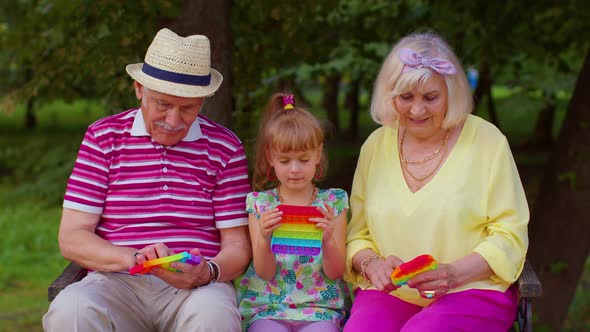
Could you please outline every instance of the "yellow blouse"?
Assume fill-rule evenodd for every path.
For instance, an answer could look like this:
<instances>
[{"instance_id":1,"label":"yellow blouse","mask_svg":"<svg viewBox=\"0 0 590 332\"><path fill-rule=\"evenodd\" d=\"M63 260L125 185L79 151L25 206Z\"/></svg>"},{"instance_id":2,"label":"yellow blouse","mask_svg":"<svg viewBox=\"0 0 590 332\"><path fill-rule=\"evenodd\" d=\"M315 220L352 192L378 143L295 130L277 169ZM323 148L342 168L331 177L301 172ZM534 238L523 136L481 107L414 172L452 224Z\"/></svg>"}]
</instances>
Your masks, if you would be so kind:
<instances>
[{"instance_id":1,"label":"yellow blouse","mask_svg":"<svg viewBox=\"0 0 590 332\"><path fill-rule=\"evenodd\" d=\"M362 146L354 178L350 202L352 217L348 226L347 245L347 269L344 279L362 289L372 288L371 284L352 268L352 257L362 249L370 248L383 257L394 255L405 261L422 254L431 254L440 263L450 263L473 252L480 253L495 273L490 278L466 284L450 291L455 292L467 289L486 289L504 291L516 280L522 269L528 245L527 225L529 220L529 211L524 191L507 140L497 128L483 119L470 115L467 119L455 145L436 175L419 191L412 193L405 182L400 165L397 140L398 127L382 127L374 131ZM408 302L425 306L432 301L420 297L416 290L404 286L391 293Z\"/></svg>"}]
</instances>

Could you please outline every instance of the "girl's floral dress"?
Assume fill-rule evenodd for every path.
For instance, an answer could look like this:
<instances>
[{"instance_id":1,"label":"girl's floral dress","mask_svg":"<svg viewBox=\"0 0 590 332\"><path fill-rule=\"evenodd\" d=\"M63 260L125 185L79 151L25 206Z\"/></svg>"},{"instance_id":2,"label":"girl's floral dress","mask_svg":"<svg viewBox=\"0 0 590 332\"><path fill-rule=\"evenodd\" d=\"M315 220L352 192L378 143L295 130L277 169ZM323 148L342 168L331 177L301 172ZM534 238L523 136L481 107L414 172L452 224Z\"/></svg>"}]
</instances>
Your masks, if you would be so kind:
<instances>
[{"instance_id":1,"label":"girl's floral dress","mask_svg":"<svg viewBox=\"0 0 590 332\"><path fill-rule=\"evenodd\" d=\"M277 271L274 277L268 282L258 277L252 263L243 276L234 281L238 296L239 309L242 316L242 325L245 330L257 319L281 319L303 321L315 321L326 320L331 321L341 328L350 306L349 292L346 284L342 279L332 280L325 276L322 267L322 252L315 256L300 256L288 254L275 254L277 265ZM253 192L247 195L246 206L247 212L259 218L255 206L264 211L275 207L280 204L276 188L262 192ZM335 210L335 215L342 213L344 209L348 209L348 195L343 189L319 189L316 199L311 205L320 207L325 202Z\"/></svg>"}]
</instances>

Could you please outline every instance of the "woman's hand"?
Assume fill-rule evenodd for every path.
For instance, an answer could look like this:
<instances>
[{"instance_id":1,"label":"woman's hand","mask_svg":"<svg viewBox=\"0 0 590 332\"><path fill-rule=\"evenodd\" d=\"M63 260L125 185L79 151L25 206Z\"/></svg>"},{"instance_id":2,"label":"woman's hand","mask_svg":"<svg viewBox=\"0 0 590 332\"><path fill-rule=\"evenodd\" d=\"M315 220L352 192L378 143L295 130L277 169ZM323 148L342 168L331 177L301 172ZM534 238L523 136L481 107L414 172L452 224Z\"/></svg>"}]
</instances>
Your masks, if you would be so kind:
<instances>
[{"instance_id":1,"label":"woman's hand","mask_svg":"<svg viewBox=\"0 0 590 332\"><path fill-rule=\"evenodd\" d=\"M443 264L439 263L436 270L427 271L416 276L408 281L408 286L417 289L424 298L437 298L443 296L451 290L473 281L479 280L483 280L490 277L493 273L489 265L481 255L475 252L473 252L449 264Z\"/></svg>"},{"instance_id":2,"label":"woman's hand","mask_svg":"<svg viewBox=\"0 0 590 332\"><path fill-rule=\"evenodd\" d=\"M392 283L391 276L392 271L400 264L404 262L396 256L391 255L386 258L382 258L374 259L368 262L365 266L364 272L367 279L369 281L380 291L388 293L399 288Z\"/></svg>"},{"instance_id":3,"label":"woman's hand","mask_svg":"<svg viewBox=\"0 0 590 332\"><path fill-rule=\"evenodd\" d=\"M276 208L266 211L261 211L257 209L260 217L259 220L260 225L259 229L260 231L260 235L265 239L269 240L272 236L272 232L279 227L280 227L283 213Z\"/></svg>"},{"instance_id":4,"label":"woman's hand","mask_svg":"<svg viewBox=\"0 0 590 332\"><path fill-rule=\"evenodd\" d=\"M444 295L457 286L457 276L455 270L451 264L439 264L437 269L424 272L417 275L407 282L408 287L417 289L422 297L432 299L440 297Z\"/></svg>"}]
</instances>

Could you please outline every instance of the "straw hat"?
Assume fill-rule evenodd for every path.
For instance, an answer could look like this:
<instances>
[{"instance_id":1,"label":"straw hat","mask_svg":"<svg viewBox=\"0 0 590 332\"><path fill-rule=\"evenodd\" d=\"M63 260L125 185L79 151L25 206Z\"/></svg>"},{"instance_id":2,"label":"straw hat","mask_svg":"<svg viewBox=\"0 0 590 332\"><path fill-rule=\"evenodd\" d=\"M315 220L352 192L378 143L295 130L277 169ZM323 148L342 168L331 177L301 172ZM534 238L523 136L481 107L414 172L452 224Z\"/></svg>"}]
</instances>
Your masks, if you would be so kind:
<instances>
[{"instance_id":1,"label":"straw hat","mask_svg":"<svg viewBox=\"0 0 590 332\"><path fill-rule=\"evenodd\" d=\"M172 31L166 28L159 31L149 47L145 56L144 63L130 64L126 66L126 71L133 79L152 90L180 97L204 97L213 95L220 85L223 79L222 75L210 66L210 46L209 39L202 35L194 35L182 38Z\"/></svg>"}]
</instances>

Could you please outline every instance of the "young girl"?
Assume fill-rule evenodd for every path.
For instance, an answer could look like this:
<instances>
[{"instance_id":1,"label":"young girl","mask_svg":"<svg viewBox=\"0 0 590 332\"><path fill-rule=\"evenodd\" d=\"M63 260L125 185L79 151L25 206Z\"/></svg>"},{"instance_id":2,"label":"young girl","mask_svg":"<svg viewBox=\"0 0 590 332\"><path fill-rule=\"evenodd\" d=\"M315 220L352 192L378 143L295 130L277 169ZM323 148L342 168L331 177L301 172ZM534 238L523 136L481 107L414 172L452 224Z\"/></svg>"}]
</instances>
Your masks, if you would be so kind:
<instances>
[{"instance_id":1,"label":"young girl","mask_svg":"<svg viewBox=\"0 0 590 332\"><path fill-rule=\"evenodd\" d=\"M348 289L341 277L345 269L345 246L348 200L346 192L341 189L318 189L313 181L321 176L324 162L322 151L324 135L318 120L306 110L296 107L292 95L275 94L271 98L265 112L258 137L253 182L254 188L261 191L249 193L245 206L249 214L249 227L253 250L253 262L243 276L235 281L244 329L250 332L263 331L339 331L349 306ZM321 253L315 256L303 256L273 253L271 246L272 232L280 226L282 213L275 208L280 204L307 206L316 206L324 217L310 219L323 231Z\"/></svg>"}]
</instances>

